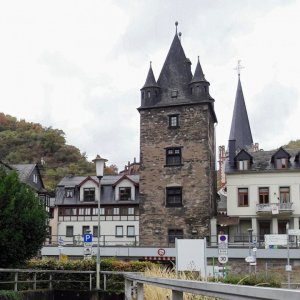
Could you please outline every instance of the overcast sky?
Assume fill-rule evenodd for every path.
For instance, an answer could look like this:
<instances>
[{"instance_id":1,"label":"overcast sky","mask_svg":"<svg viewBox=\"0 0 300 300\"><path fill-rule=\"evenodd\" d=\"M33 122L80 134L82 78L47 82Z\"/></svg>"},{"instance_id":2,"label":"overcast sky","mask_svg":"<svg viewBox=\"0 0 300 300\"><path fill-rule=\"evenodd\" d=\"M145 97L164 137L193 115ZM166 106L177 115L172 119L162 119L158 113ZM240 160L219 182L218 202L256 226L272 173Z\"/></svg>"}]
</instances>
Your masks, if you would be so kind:
<instances>
[{"instance_id":1,"label":"overcast sky","mask_svg":"<svg viewBox=\"0 0 300 300\"><path fill-rule=\"evenodd\" d=\"M175 33L175 21L179 22L178 30L182 33L182 44L187 57L191 59L193 73L199 56L206 78L210 83L210 92L215 101L215 108L218 120L217 131L217 145L227 144L237 84L237 74L234 68L239 58L244 68L241 73L241 80L254 141L259 143L264 150L278 147L300 137L299 125L300 107L300 41L299 37L300 19L300 1L292 0L153 0L146 1L62 0L0 0L0 91L1 111L21 119L64 130L68 143L76 146L92 160L98 153L122 169L127 162L135 157L139 160L139 114L136 108L140 106L140 89L144 84L151 60L156 80L159 74Z\"/></svg>"}]
</instances>

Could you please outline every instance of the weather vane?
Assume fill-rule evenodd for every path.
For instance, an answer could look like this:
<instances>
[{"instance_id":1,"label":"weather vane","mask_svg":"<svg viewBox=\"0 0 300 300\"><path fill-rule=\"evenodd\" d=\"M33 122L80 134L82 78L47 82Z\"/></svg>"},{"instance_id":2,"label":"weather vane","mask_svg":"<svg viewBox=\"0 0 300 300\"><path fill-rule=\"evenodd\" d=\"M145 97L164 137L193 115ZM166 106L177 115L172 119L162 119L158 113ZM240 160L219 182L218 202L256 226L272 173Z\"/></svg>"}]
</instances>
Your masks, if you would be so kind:
<instances>
[{"instance_id":1,"label":"weather vane","mask_svg":"<svg viewBox=\"0 0 300 300\"><path fill-rule=\"evenodd\" d=\"M242 69L244 69L244 66L241 65L241 60L238 60L237 65L237 66L233 69L237 71L238 75L239 77L240 75L241 68Z\"/></svg>"}]
</instances>

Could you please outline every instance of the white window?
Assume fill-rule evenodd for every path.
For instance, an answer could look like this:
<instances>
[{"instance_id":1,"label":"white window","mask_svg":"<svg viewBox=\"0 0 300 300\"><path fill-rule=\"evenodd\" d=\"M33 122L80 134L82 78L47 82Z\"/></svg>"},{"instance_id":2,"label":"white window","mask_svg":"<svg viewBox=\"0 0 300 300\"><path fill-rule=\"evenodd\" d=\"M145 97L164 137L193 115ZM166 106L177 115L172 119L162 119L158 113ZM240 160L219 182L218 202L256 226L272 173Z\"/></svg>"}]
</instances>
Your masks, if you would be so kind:
<instances>
[{"instance_id":1,"label":"white window","mask_svg":"<svg viewBox=\"0 0 300 300\"><path fill-rule=\"evenodd\" d=\"M135 227L133 226L127 226L127 237L131 237L135 236Z\"/></svg>"},{"instance_id":2,"label":"white window","mask_svg":"<svg viewBox=\"0 0 300 300\"><path fill-rule=\"evenodd\" d=\"M119 215L119 208L117 207L116 206L113 210L113 214L115 215Z\"/></svg>"},{"instance_id":3,"label":"white window","mask_svg":"<svg viewBox=\"0 0 300 300\"><path fill-rule=\"evenodd\" d=\"M240 160L242 161L238 161L238 169L241 170L248 170L249 165L249 161L247 160Z\"/></svg>"},{"instance_id":4,"label":"white window","mask_svg":"<svg viewBox=\"0 0 300 300\"><path fill-rule=\"evenodd\" d=\"M36 183L38 182L38 178L37 174L33 174L33 182Z\"/></svg>"},{"instance_id":5,"label":"white window","mask_svg":"<svg viewBox=\"0 0 300 300\"><path fill-rule=\"evenodd\" d=\"M117 237L123 237L123 226L116 226L115 235Z\"/></svg>"},{"instance_id":6,"label":"white window","mask_svg":"<svg viewBox=\"0 0 300 300\"><path fill-rule=\"evenodd\" d=\"M129 207L128 210L128 215L134 215L134 207Z\"/></svg>"}]
</instances>

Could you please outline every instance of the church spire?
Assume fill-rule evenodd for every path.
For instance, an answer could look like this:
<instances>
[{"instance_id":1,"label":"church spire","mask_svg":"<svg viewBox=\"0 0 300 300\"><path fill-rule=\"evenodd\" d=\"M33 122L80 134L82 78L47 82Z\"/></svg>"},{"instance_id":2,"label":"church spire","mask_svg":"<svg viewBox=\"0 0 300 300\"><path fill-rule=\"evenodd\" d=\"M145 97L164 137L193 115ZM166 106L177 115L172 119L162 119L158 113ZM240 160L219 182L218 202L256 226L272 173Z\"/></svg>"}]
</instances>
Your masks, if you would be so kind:
<instances>
[{"instance_id":1,"label":"church spire","mask_svg":"<svg viewBox=\"0 0 300 300\"><path fill-rule=\"evenodd\" d=\"M240 77L240 65L238 62L238 82L236 94L232 120L230 133L229 140L235 140L236 149L246 149L252 146L253 142L251 130L249 121L246 107L242 87Z\"/></svg>"}]
</instances>

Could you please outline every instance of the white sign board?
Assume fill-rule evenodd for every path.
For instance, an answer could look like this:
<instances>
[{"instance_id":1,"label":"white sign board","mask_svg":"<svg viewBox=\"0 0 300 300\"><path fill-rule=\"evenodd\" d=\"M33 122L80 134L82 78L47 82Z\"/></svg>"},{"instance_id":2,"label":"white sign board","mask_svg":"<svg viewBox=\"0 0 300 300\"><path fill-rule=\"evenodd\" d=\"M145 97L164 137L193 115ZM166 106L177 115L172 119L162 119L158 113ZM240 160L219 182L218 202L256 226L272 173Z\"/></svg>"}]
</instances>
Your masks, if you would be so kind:
<instances>
[{"instance_id":1,"label":"white sign board","mask_svg":"<svg viewBox=\"0 0 300 300\"><path fill-rule=\"evenodd\" d=\"M202 277L206 278L206 267L207 263L206 252L206 239L176 239L175 245L176 249L176 271L196 271L200 272Z\"/></svg>"},{"instance_id":2,"label":"white sign board","mask_svg":"<svg viewBox=\"0 0 300 300\"><path fill-rule=\"evenodd\" d=\"M265 248L269 248L269 246L286 245L287 245L287 235L285 234L275 234L273 235L265 235Z\"/></svg>"},{"instance_id":3,"label":"white sign board","mask_svg":"<svg viewBox=\"0 0 300 300\"><path fill-rule=\"evenodd\" d=\"M300 236L300 229L289 229L288 232L289 236L290 235Z\"/></svg>"},{"instance_id":4,"label":"white sign board","mask_svg":"<svg viewBox=\"0 0 300 300\"><path fill-rule=\"evenodd\" d=\"M228 235L222 234L223 235L218 235L218 259L219 263L224 264L228 262Z\"/></svg>"},{"instance_id":5,"label":"white sign board","mask_svg":"<svg viewBox=\"0 0 300 300\"><path fill-rule=\"evenodd\" d=\"M273 204L271 207L272 211L272 214L279 214L279 208L277 204Z\"/></svg>"}]
</instances>

